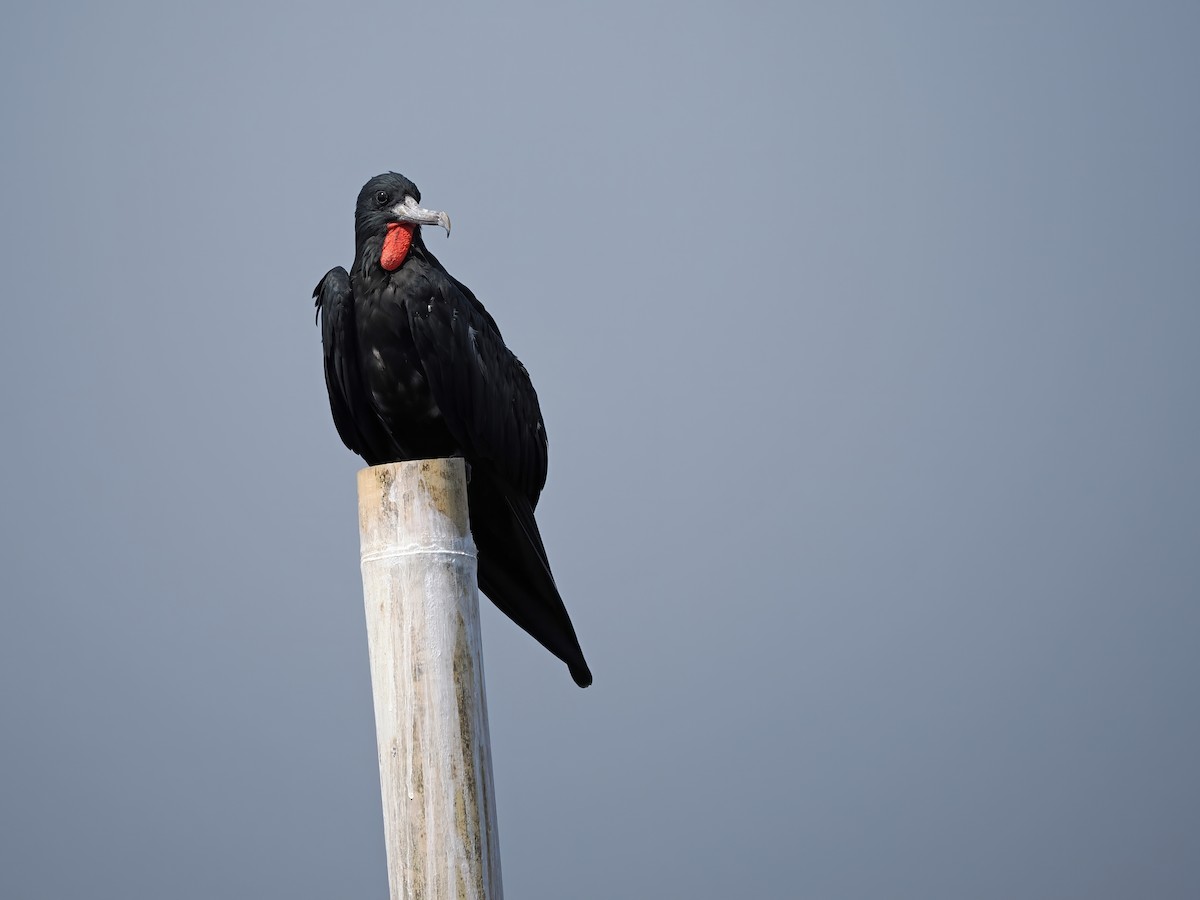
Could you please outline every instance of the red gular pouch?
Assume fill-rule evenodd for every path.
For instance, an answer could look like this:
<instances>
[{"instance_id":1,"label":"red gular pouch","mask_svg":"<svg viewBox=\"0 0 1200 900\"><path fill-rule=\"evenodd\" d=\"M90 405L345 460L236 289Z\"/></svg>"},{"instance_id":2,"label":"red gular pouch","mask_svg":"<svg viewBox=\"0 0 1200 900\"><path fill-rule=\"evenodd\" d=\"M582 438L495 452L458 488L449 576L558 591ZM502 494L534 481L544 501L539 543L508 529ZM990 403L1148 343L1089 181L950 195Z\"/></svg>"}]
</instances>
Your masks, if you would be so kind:
<instances>
[{"instance_id":1,"label":"red gular pouch","mask_svg":"<svg viewBox=\"0 0 1200 900\"><path fill-rule=\"evenodd\" d=\"M412 241L415 225L411 223L388 223L386 236L383 245L380 262L383 269L390 272L394 271L401 266L408 254Z\"/></svg>"}]
</instances>

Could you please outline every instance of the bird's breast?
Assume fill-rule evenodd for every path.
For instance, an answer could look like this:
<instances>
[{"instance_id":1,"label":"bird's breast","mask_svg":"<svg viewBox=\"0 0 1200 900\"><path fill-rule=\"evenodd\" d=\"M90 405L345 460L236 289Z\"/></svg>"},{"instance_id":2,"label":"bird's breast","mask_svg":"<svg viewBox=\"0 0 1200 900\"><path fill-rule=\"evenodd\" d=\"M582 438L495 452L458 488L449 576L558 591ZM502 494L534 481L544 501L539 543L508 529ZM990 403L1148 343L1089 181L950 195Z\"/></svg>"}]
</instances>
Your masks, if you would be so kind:
<instances>
[{"instance_id":1,"label":"bird's breast","mask_svg":"<svg viewBox=\"0 0 1200 900\"><path fill-rule=\"evenodd\" d=\"M412 334L407 304L420 301L420 295L409 286L407 290L388 279L386 283L368 286L361 296L357 317L360 361L364 383L374 411L407 457L411 458L453 455L457 450L445 427Z\"/></svg>"}]
</instances>

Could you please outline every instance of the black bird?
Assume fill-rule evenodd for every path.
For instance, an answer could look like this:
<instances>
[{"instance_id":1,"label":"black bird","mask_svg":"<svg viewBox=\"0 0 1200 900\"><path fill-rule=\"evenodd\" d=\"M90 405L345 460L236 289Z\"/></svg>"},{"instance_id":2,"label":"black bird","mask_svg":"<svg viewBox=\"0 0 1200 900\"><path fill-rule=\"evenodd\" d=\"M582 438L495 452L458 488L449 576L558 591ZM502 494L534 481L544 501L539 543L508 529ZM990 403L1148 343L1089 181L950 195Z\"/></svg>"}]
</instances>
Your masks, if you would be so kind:
<instances>
[{"instance_id":1,"label":"black bird","mask_svg":"<svg viewBox=\"0 0 1200 900\"><path fill-rule=\"evenodd\" d=\"M497 607L565 663L578 686L587 687L593 680L552 574L533 513L547 474L547 438L537 396L525 367L505 345L495 321L467 287L450 275L422 241L421 224L451 228L447 214L420 208L420 190L402 174L385 173L369 180L359 193L355 214L356 254L350 274L341 266L328 271L314 291L321 326L326 382L335 425L345 445L371 465L413 459L460 456L467 462L469 514L478 554L478 585Z\"/></svg>"}]
</instances>

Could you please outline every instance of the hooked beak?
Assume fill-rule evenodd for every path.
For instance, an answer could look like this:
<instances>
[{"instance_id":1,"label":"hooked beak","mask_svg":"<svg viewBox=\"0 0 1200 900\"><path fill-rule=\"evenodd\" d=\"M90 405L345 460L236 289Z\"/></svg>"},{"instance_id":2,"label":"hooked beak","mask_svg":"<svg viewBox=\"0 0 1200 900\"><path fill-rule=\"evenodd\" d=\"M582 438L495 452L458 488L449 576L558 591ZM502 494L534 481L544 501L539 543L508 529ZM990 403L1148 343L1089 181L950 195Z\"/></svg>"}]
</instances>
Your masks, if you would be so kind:
<instances>
[{"instance_id":1,"label":"hooked beak","mask_svg":"<svg viewBox=\"0 0 1200 900\"><path fill-rule=\"evenodd\" d=\"M402 202L392 207L390 212L397 220L419 224L435 225L443 227L449 237L451 225L447 213L421 208L412 196L406 196Z\"/></svg>"}]
</instances>

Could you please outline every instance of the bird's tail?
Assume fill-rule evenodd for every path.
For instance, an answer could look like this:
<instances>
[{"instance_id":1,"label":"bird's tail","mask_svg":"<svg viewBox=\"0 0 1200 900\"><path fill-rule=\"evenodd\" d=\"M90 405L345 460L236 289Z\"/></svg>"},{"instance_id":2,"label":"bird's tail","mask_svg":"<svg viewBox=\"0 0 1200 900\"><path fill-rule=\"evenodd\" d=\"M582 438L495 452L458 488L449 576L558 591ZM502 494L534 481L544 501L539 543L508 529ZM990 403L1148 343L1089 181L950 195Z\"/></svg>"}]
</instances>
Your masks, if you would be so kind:
<instances>
[{"instance_id":1,"label":"bird's tail","mask_svg":"<svg viewBox=\"0 0 1200 900\"><path fill-rule=\"evenodd\" d=\"M478 578L480 588L498 608L567 665L576 684L584 688L592 684L592 677L568 614L554 581L531 506L523 496L510 493L490 479L475 476L470 483L473 534L479 554Z\"/></svg>"}]
</instances>

